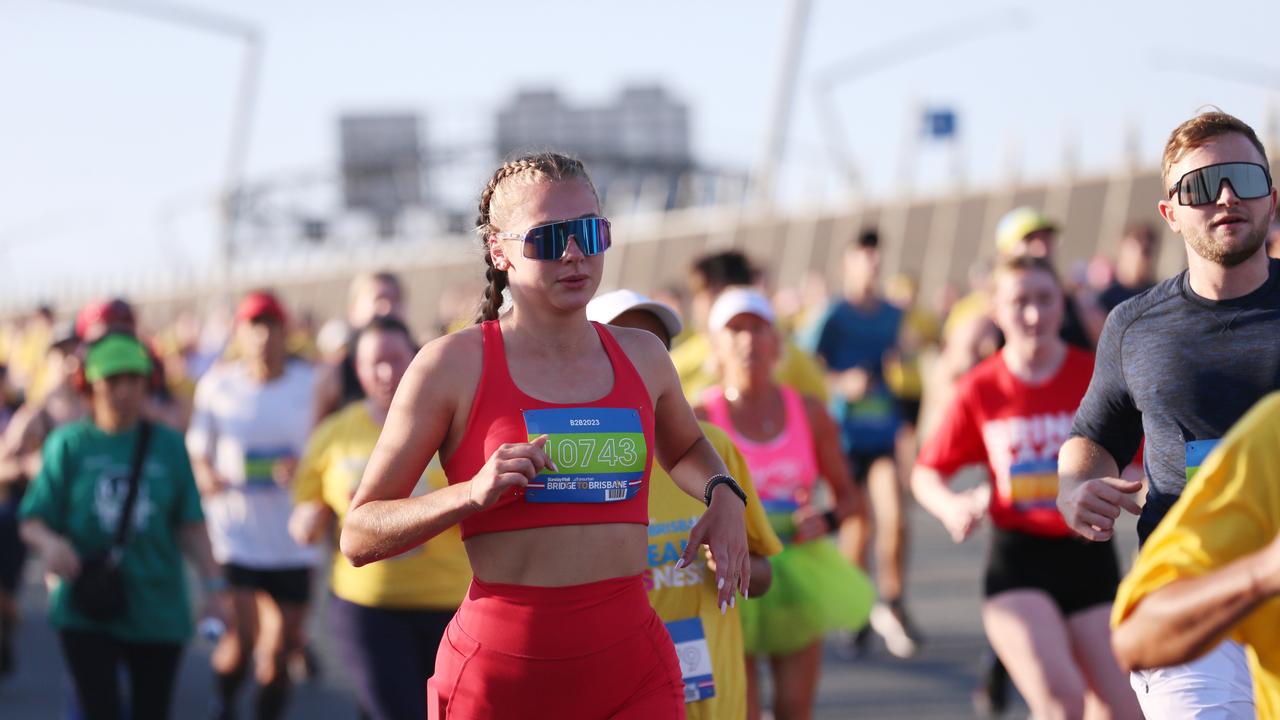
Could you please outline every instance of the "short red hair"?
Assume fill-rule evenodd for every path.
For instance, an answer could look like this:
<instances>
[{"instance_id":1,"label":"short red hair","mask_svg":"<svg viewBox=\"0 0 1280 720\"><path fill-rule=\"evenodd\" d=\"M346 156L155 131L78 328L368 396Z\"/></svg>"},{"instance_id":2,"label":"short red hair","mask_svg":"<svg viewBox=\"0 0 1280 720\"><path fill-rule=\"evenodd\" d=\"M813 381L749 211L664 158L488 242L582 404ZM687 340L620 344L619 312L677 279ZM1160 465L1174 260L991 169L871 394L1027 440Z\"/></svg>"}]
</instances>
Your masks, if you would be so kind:
<instances>
[{"instance_id":1,"label":"short red hair","mask_svg":"<svg viewBox=\"0 0 1280 720\"><path fill-rule=\"evenodd\" d=\"M1257 149L1263 160L1263 165L1271 171L1264 147L1253 129L1241 120L1220 110L1215 109L1197 115L1187 120L1174 129L1166 143L1162 159L1162 178L1167 185L1173 181L1168 175L1172 165L1180 160L1188 151L1206 144L1212 139L1230 133L1242 134Z\"/></svg>"}]
</instances>

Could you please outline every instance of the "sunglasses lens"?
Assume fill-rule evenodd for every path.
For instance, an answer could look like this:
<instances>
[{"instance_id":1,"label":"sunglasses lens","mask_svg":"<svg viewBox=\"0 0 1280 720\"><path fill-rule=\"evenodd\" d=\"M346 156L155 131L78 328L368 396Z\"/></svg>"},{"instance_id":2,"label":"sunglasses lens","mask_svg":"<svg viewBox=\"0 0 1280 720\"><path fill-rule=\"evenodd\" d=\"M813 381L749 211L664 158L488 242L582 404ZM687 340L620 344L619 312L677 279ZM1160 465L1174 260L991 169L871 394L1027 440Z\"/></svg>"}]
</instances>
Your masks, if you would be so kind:
<instances>
[{"instance_id":1,"label":"sunglasses lens","mask_svg":"<svg viewBox=\"0 0 1280 720\"><path fill-rule=\"evenodd\" d=\"M560 260L571 241L576 241L583 254L588 256L601 253L611 245L610 229L608 221L603 218L584 218L535 227L528 232L524 240L523 255L527 258L549 261Z\"/></svg>"},{"instance_id":2,"label":"sunglasses lens","mask_svg":"<svg viewBox=\"0 0 1280 720\"><path fill-rule=\"evenodd\" d=\"M564 253L566 237L554 231L559 223L532 228L526 235L523 245L523 255L527 258L541 260L558 260Z\"/></svg>"},{"instance_id":3,"label":"sunglasses lens","mask_svg":"<svg viewBox=\"0 0 1280 720\"><path fill-rule=\"evenodd\" d=\"M611 244L610 227L608 221L602 218L590 218L572 222L577 225L574 235L583 254L588 256L598 254L609 248Z\"/></svg>"},{"instance_id":4,"label":"sunglasses lens","mask_svg":"<svg viewBox=\"0 0 1280 720\"><path fill-rule=\"evenodd\" d=\"M1179 185L1179 202L1184 205L1198 205L1214 203L1218 199L1224 181L1230 184L1233 193L1240 199L1257 199L1270 194L1270 181L1265 170L1259 165L1251 163L1226 163L1209 166L1192 171L1184 176Z\"/></svg>"}]
</instances>

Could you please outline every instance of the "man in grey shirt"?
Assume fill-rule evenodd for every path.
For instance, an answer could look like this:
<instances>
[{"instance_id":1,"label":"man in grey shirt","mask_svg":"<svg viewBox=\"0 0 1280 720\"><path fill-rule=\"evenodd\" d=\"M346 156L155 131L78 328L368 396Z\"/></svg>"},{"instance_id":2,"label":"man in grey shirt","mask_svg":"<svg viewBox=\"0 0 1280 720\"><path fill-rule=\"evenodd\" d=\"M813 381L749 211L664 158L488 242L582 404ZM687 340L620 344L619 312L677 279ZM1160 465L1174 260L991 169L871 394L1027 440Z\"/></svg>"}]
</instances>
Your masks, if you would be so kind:
<instances>
[{"instance_id":1,"label":"man in grey shirt","mask_svg":"<svg viewBox=\"0 0 1280 720\"><path fill-rule=\"evenodd\" d=\"M1211 447L1257 401L1280 385L1280 262L1268 259L1264 242L1278 203L1264 150L1251 127L1223 112L1201 113L1174 130L1165 148L1162 169L1168 195L1158 203L1161 216L1187 246L1188 270L1119 305L1107 319L1099 344L1094 377L1059 457L1059 509L1074 531L1093 541L1109 539L1121 510L1139 514L1140 542L1157 526ZM1198 661L1176 667L1145 669L1130 676L1147 717L1194 718L1213 707L1214 717L1253 718L1252 685L1241 646L1226 641ZM1130 462L1145 434L1144 471L1149 485L1145 505L1140 505L1141 482L1119 479L1119 470Z\"/></svg>"}]
</instances>

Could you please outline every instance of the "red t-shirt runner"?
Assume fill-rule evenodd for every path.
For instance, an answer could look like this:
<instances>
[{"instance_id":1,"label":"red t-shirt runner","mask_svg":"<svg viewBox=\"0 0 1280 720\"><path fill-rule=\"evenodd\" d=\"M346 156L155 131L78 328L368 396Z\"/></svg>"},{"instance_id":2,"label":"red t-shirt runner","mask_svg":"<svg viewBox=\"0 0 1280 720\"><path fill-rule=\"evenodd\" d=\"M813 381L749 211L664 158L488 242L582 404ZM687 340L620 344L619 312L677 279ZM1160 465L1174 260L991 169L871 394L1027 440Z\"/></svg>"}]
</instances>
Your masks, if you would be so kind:
<instances>
[{"instance_id":1,"label":"red t-shirt runner","mask_svg":"<svg viewBox=\"0 0 1280 720\"><path fill-rule=\"evenodd\" d=\"M1060 446L1068 439L1073 417L1089 385L1094 364L1093 354L1068 345L1066 359L1051 379L1034 386L1012 375L1001 352L986 359L958 381L957 391L937 430L923 448L917 462L948 478L965 465L986 464L993 482L989 511L994 526L1044 537L1066 537L1072 534L1056 507L1058 483L1057 459Z\"/></svg>"}]
</instances>

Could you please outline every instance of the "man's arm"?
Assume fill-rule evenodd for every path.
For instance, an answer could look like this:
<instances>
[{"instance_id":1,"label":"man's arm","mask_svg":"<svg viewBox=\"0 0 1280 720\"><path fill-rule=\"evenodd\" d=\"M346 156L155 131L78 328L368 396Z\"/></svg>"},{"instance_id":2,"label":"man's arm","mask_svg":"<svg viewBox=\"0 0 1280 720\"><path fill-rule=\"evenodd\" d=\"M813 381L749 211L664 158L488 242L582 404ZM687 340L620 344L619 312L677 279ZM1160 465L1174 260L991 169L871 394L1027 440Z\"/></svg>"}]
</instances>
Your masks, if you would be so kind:
<instances>
[{"instance_id":1,"label":"man's arm","mask_svg":"<svg viewBox=\"0 0 1280 720\"><path fill-rule=\"evenodd\" d=\"M1199 577L1176 581L1147 595L1112 632L1112 644L1118 663L1127 671L1187 663L1211 650L1241 620L1265 601L1280 595L1280 534L1270 544L1215 571Z\"/></svg>"},{"instance_id":2,"label":"man's arm","mask_svg":"<svg viewBox=\"0 0 1280 720\"><path fill-rule=\"evenodd\" d=\"M1089 387L1076 412L1071 429L1071 438L1060 448L1058 465L1059 485L1057 505L1068 526L1088 540L1103 541L1112 538L1115 520L1123 509L1135 514L1141 513L1137 494L1141 491L1142 482L1119 479L1120 467L1128 463L1141 443L1143 433L1142 416L1136 405L1125 373L1122 343L1130 318L1128 314L1117 312L1107 317L1099 343Z\"/></svg>"},{"instance_id":3,"label":"man's arm","mask_svg":"<svg viewBox=\"0 0 1280 720\"><path fill-rule=\"evenodd\" d=\"M212 385L215 381L212 371L202 378L196 387L189 427L185 436L185 443L199 493L206 497L215 495L226 489L228 485L226 479L221 477L214 464L214 457L217 440L216 422L211 404L211 398L218 390Z\"/></svg>"},{"instance_id":4,"label":"man's arm","mask_svg":"<svg viewBox=\"0 0 1280 720\"><path fill-rule=\"evenodd\" d=\"M1069 527L1087 539L1099 542L1109 540L1113 536L1115 522L1122 509L1136 515L1142 513L1136 497L1142 488L1142 482L1120 479L1116 461L1107 450L1097 443L1084 437L1072 437L1060 448L1058 464L1059 484L1057 503L1059 510Z\"/></svg>"}]
</instances>

